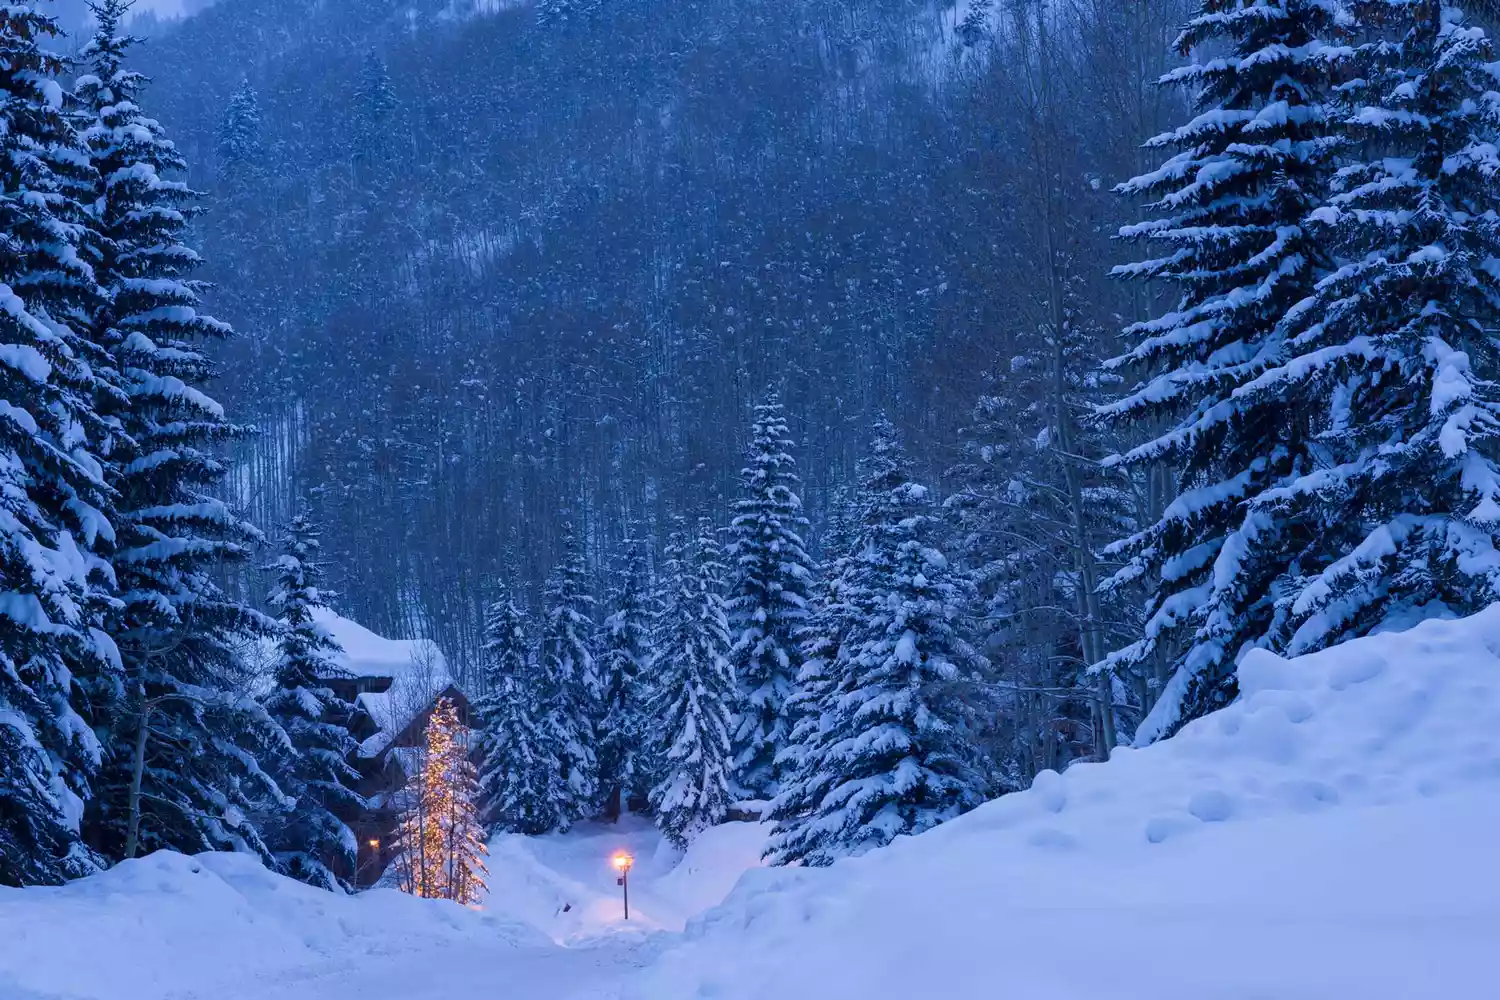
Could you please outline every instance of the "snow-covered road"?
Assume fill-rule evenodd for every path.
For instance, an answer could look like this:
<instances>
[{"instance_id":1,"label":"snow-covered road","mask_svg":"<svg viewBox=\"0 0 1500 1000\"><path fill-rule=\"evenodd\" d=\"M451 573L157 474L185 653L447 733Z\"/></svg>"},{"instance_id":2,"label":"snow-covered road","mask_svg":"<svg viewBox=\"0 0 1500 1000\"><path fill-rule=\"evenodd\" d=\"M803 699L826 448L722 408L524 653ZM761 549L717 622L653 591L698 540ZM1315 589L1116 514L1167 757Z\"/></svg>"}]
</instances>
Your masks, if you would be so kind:
<instances>
[{"instance_id":1,"label":"snow-covered road","mask_svg":"<svg viewBox=\"0 0 1500 1000\"><path fill-rule=\"evenodd\" d=\"M359 962L331 961L322 967L304 968L258 981L243 997L259 1000L454 1000L458 998L549 998L553 1000L615 1000L625 977L642 966L651 947L638 938L565 947L546 944L512 947L500 942L493 948L479 943L390 956L371 955ZM161 1000L224 1000L223 995L190 990Z\"/></svg>"}]
</instances>

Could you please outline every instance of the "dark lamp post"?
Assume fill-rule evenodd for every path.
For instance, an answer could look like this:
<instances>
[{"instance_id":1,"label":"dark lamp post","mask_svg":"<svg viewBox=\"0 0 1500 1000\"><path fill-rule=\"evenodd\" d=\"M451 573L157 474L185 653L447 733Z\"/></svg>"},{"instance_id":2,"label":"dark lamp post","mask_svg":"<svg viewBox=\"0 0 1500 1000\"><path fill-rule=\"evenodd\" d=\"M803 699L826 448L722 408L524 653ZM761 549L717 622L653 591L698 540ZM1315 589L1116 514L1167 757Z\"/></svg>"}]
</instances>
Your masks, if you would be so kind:
<instances>
[{"instance_id":1,"label":"dark lamp post","mask_svg":"<svg viewBox=\"0 0 1500 1000\"><path fill-rule=\"evenodd\" d=\"M613 856L612 863L619 873L616 883L622 887L622 891L624 911L624 920L629 921L628 873L633 863L633 858L628 852L620 851Z\"/></svg>"}]
</instances>

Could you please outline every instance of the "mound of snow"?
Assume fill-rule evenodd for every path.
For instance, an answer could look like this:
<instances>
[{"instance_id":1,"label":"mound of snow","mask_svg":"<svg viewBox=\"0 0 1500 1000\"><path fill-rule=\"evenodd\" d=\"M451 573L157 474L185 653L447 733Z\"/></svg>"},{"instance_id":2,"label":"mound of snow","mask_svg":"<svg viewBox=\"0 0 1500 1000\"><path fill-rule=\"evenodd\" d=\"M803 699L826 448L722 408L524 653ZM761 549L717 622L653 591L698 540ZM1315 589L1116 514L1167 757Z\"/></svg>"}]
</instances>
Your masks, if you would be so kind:
<instances>
[{"instance_id":1,"label":"mound of snow","mask_svg":"<svg viewBox=\"0 0 1500 1000\"><path fill-rule=\"evenodd\" d=\"M10 1000L160 1000L171 997L313 996L296 985L344 969L372 955L381 959L461 948L510 954L527 947L554 948L535 930L507 919L444 902L421 900L385 889L354 897L333 895L269 872L250 856L229 854L184 855L162 851L58 888L0 889L0 996Z\"/></svg>"},{"instance_id":2,"label":"mound of snow","mask_svg":"<svg viewBox=\"0 0 1500 1000\"><path fill-rule=\"evenodd\" d=\"M1464 621L1426 623L1406 633L1380 635L1290 662L1259 651L1240 667L1241 699L1163 743L1038 778L1033 788L990 804L934 831L827 869L771 869L748 873L723 906L690 925L686 939L660 956L622 995L636 1000L858 998L1033 996L1059 1000L1316 1000L1344 996L1375 1000L1491 994L1490 956L1500 935L1500 865L1493 861L1493 832L1500 824L1500 607Z\"/></svg>"}]
</instances>

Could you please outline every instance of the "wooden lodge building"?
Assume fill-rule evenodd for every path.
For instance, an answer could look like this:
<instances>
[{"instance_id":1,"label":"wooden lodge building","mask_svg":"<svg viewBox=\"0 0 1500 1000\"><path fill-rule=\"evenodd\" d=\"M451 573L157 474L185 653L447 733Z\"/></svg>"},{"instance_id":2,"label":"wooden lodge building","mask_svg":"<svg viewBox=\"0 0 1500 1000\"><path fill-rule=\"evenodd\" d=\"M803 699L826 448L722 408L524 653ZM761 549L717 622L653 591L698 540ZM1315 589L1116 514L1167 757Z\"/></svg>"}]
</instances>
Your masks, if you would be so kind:
<instances>
[{"instance_id":1,"label":"wooden lodge building","mask_svg":"<svg viewBox=\"0 0 1500 1000\"><path fill-rule=\"evenodd\" d=\"M341 816L356 836L358 852L355 872L337 871L357 888L367 888L379 882L393 859L399 816L394 800L416 770L428 720L438 701L445 697L453 701L463 724L471 725L469 699L451 678L442 654L430 641L386 639L326 609L317 609L314 614L343 650L336 675L323 679L330 689L356 707L349 729L360 745L351 763L361 776L356 790L367 800L369 807L355 814Z\"/></svg>"}]
</instances>

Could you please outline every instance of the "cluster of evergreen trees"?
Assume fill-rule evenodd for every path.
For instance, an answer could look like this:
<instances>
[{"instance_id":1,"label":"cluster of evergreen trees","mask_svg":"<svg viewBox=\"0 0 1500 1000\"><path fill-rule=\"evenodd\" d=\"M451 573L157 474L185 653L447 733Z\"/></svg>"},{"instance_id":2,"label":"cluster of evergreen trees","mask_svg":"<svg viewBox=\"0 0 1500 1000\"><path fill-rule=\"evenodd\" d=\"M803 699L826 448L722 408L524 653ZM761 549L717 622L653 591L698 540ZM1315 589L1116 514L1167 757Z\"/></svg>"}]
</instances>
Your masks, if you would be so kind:
<instances>
[{"instance_id":1,"label":"cluster of evergreen trees","mask_svg":"<svg viewBox=\"0 0 1500 1000\"><path fill-rule=\"evenodd\" d=\"M784 423L774 403L760 408L723 559L711 531L672 543L643 677L656 734L638 744L662 827L677 840L723 815L729 798L761 798L778 825L768 856L817 864L926 827L1081 754L1106 758L1119 740L1156 740L1234 697L1236 661L1253 646L1294 655L1427 616L1470 613L1500 598L1500 470L1496 467L1500 372L1500 79L1484 27L1459 4L1434 0L1205 0L1177 42L1188 62L1163 78L1194 102L1189 120L1150 143L1166 155L1120 191L1151 199L1153 217L1122 232L1152 251L1115 274L1173 287L1178 300L1125 331L1135 343L1110 358L1105 335L1085 319L1075 259L1060 250L1046 266L1052 317L1016 344L1004 393L982 400L943 505L915 478L883 421L855 485L830 502L819 570L807 553ZM1036 734L1050 727L1051 749L1038 753Z\"/></svg>"},{"instance_id":2,"label":"cluster of evergreen trees","mask_svg":"<svg viewBox=\"0 0 1500 1000\"><path fill-rule=\"evenodd\" d=\"M736 802L780 821L771 856L820 863L933 825L982 801L996 784L962 709L982 673L980 660L964 639L963 618L972 602L969 584L940 551L939 512L933 492L914 480L891 425L881 420L845 514L849 526L821 577L806 550L798 479L782 406L774 395L756 408L750 456L725 546L709 520L672 532L654 585L635 547L628 550L601 627L592 628L576 556L564 563L550 587L536 643L527 638L526 618L507 595L493 604L486 627L486 695L479 699L488 821L497 828L536 834L628 806L650 811L667 837L680 846L705 827L724 820Z\"/></svg>"},{"instance_id":3,"label":"cluster of evergreen trees","mask_svg":"<svg viewBox=\"0 0 1500 1000\"><path fill-rule=\"evenodd\" d=\"M154 849L251 851L308 881L333 886L340 857L352 868L353 840L333 811L349 801L345 707L320 686L332 651L307 611L322 600L315 585L315 537L296 523L272 601L280 620L256 611L219 586L220 568L250 555L261 534L224 502L223 445L244 433L203 389L215 369L204 348L230 335L229 327L198 311L197 255L184 241L196 194L179 179L183 158L139 104L146 80L125 65L132 39L121 28L127 0L98 0L94 34L71 65L44 48L57 26L32 6L12 5L0 17L0 146L0 474L4 481L0 520L0 884L51 884ZM272 677L255 671L251 650L277 647Z\"/></svg>"}]
</instances>

